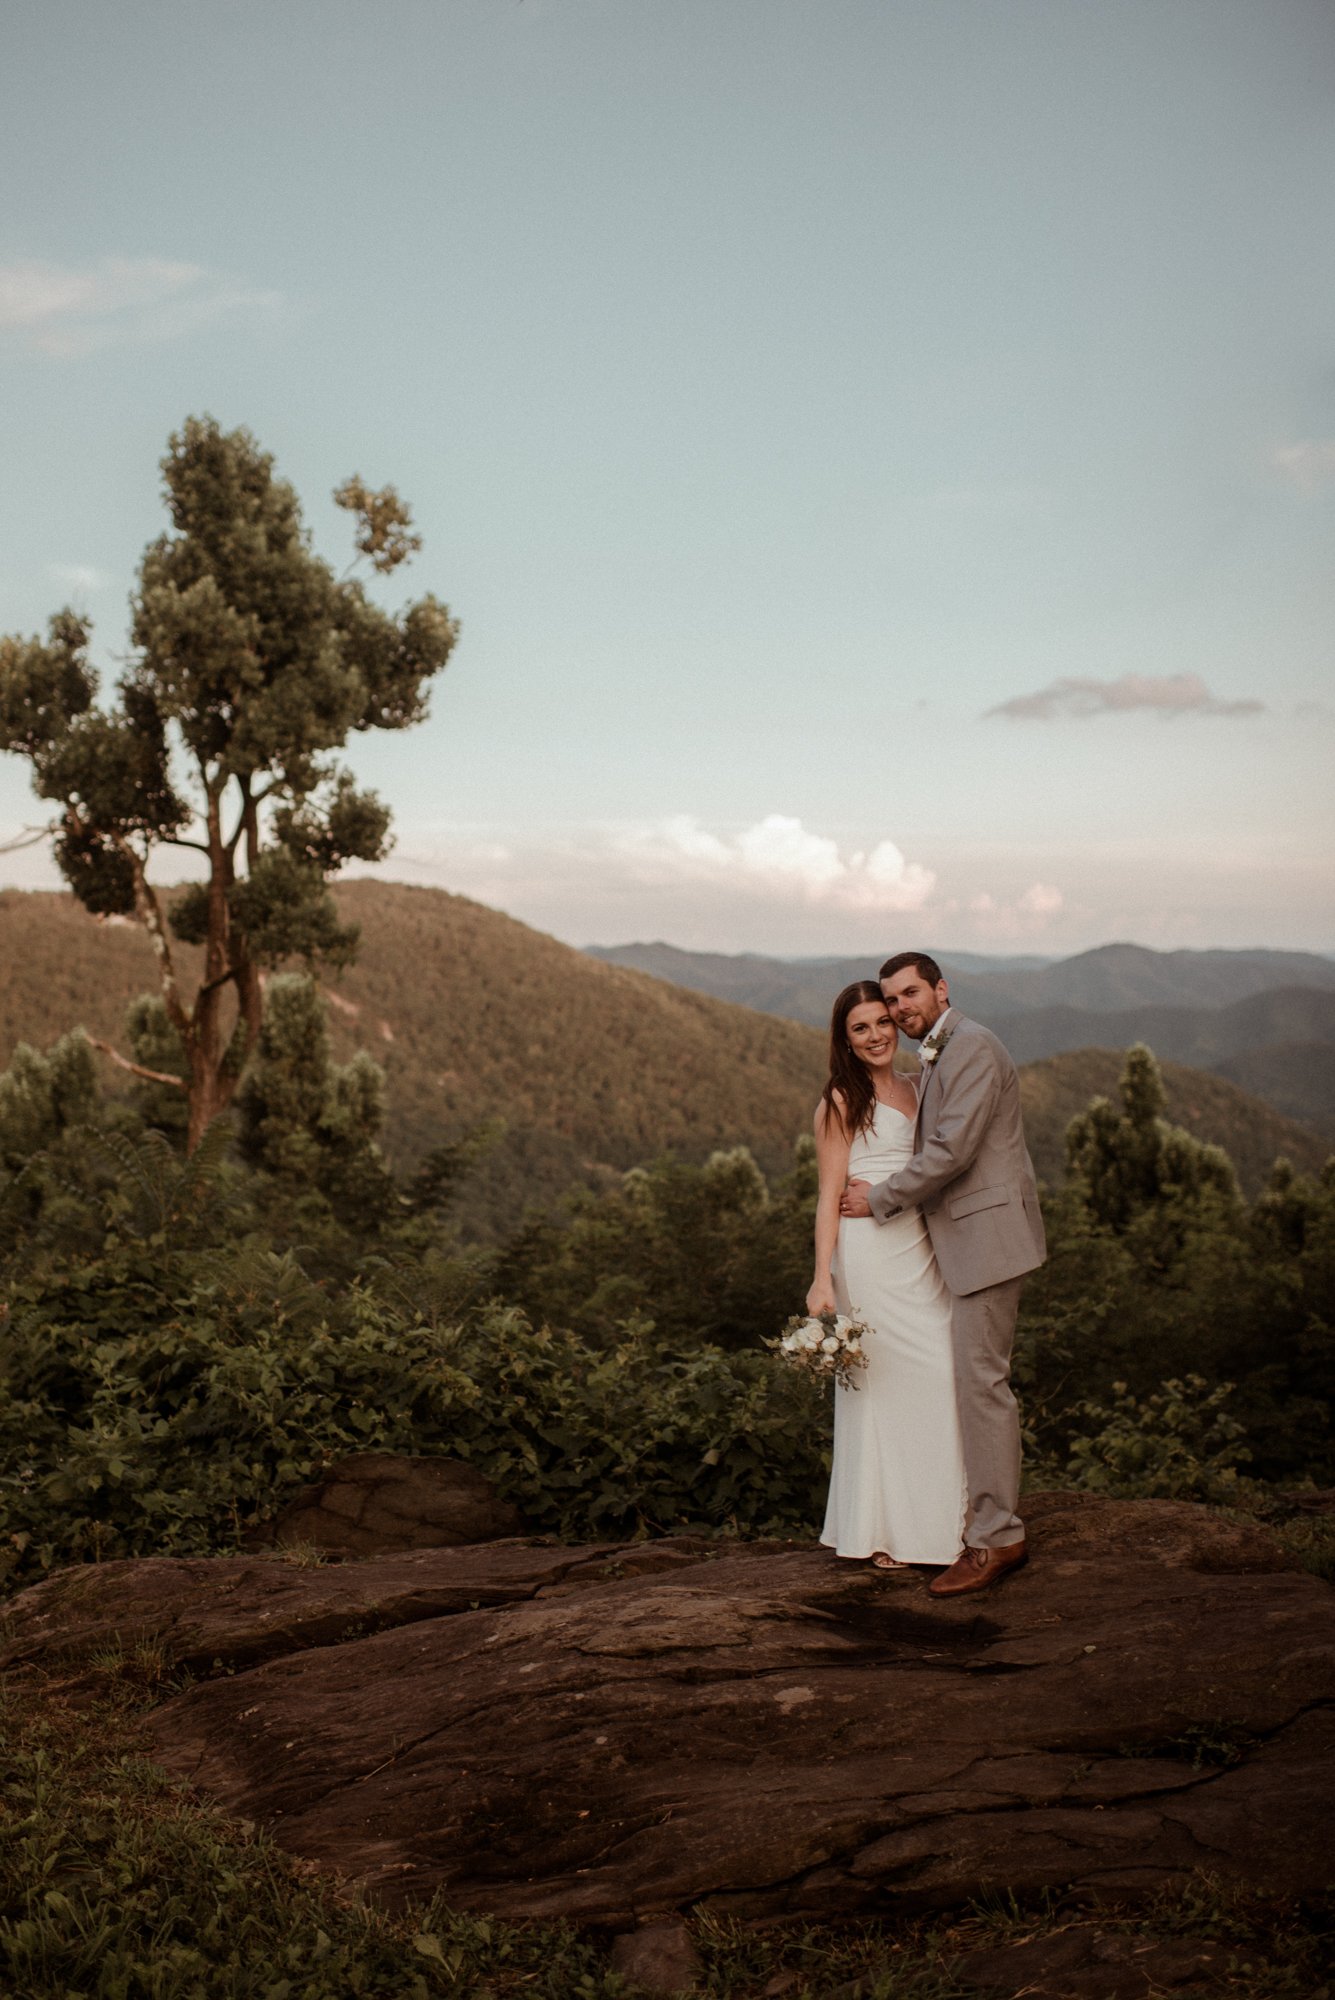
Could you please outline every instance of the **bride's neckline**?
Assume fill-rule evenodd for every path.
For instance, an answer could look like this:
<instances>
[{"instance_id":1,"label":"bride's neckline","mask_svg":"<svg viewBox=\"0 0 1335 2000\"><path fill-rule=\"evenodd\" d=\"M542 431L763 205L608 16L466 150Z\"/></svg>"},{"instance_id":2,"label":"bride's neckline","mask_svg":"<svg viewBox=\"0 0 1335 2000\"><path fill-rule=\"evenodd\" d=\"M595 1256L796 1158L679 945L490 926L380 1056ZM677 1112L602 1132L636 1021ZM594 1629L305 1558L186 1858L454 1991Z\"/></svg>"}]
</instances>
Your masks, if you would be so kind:
<instances>
[{"instance_id":1,"label":"bride's neckline","mask_svg":"<svg viewBox=\"0 0 1335 2000\"><path fill-rule=\"evenodd\" d=\"M875 1101L877 1114L883 1108L891 1110L897 1116L909 1123L914 1123L914 1117L908 1113L900 1111L897 1106L888 1100L883 1100L878 1097Z\"/></svg>"}]
</instances>

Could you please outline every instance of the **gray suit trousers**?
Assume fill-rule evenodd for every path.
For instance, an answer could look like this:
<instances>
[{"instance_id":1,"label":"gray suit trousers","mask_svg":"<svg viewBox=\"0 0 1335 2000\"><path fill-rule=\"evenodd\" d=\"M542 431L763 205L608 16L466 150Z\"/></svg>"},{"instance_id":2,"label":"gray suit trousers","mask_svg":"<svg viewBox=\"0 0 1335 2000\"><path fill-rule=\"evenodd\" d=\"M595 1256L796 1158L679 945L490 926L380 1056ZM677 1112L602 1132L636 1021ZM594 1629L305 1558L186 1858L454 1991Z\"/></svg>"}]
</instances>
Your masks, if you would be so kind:
<instances>
[{"instance_id":1,"label":"gray suit trousers","mask_svg":"<svg viewBox=\"0 0 1335 2000\"><path fill-rule=\"evenodd\" d=\"M980 1548L1005 1546L1022 1540L1025 1531L1018 1512L1021 1454L1018 1408L1009 1384L1011 1354L1023 1276L964 1295L953 1296L952 1326L957 1398L971 1518L964 1537L969 1545Z\"/></svg>"}]
</instances>

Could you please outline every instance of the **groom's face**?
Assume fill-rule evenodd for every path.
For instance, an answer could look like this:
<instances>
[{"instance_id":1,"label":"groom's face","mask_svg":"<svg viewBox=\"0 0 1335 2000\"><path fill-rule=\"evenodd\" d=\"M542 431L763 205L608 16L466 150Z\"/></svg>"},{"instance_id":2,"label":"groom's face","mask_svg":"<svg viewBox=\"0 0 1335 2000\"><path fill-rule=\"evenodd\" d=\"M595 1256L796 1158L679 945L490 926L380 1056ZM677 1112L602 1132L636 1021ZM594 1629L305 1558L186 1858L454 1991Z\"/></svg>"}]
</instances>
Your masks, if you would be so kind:
<instances>
[{"instance_id":1,"label":"groom's face","mask_svg":"<svg viewBox=\"0 0 1335 2000\"><path fill-rule=\"evenodd\" d=\"M917 1042L929 1033L949 1005L948 987L944 980L935 985L929 984L911 964L882 981L882 990L891 1016L900 1031Z\"/></svg>"}]
</instances>

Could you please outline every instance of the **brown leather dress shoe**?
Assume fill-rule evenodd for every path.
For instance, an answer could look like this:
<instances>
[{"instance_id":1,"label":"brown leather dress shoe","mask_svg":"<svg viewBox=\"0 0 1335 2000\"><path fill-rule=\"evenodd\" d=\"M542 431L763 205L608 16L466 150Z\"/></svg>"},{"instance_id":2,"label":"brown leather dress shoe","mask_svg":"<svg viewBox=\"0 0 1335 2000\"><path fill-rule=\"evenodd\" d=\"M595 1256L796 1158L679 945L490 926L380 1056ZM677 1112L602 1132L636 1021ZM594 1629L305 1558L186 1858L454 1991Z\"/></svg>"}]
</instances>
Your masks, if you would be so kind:
<instances>
[{"instance_id":1,"label":"brown leather dress shoe","mask_svg":"<svg viewBox=\"0 0 1335 2000\"><path fill-rule=\"evenodd\" d=\"M1006 1573L1023 1565L1027 1560L1027 1544L1024 1538L1017 1543L996 1548L977 1548L966 1546L954 1564L934 1578L928 1586L929 1593L941 1597L955 1596L983 1590L998 1582Z\"/></svg>"}]
</instances>

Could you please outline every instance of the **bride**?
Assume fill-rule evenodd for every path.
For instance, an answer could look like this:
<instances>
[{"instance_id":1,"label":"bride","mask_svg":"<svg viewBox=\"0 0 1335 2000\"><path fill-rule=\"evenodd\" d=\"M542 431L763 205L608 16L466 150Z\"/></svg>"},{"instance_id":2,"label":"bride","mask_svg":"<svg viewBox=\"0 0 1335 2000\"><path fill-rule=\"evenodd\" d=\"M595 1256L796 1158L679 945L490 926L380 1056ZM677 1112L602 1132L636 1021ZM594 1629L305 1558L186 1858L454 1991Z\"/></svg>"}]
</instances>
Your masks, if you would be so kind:
<instances>
[{"instance_id":1,"label":"bride","mask_svg":"<svg viewBox=\"0 0 1335 2000\"><path fill-rule=\"evenodd\" d=\"M880 1224L871 1218L840 1219L839 1200L849 1177L877 1183L904 1166L913 1153L917 1108L915 1084L892 1069L899 1036L876 983L859 980L837 995L831 1022L829 1077L814 1119L820 1181L815 1228L815 1275L805 1303L812 1314L834 1309L866 1325L866 1366L855 1372L856 1390L836 1389L831 1484L821 1540L844 1557L871 1558L879 1568L953 1563L962 1546L966 1495L951 1346L951 1306L921 1214L913 1207Z\"/></svg>"}]
</instances>

